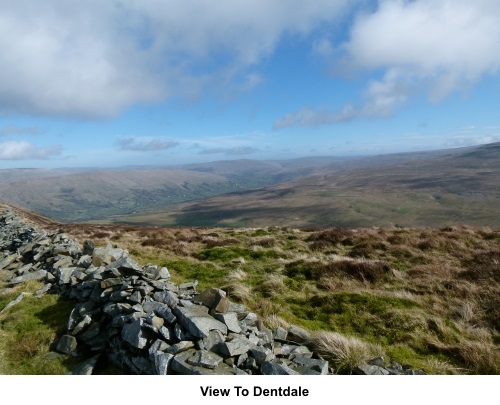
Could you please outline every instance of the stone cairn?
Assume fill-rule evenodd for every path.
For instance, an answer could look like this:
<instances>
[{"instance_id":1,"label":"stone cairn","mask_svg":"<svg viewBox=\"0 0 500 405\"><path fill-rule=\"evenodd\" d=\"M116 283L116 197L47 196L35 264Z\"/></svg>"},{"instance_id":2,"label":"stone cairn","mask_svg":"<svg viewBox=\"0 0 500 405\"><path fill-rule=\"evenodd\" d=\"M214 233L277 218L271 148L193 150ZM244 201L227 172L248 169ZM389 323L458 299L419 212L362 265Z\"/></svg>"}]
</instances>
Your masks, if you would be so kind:
<instances>
[{"instance_id":1,"label":"stone cairn","mask_svg":"<svg viewBox=\"0 0 500 405\"><path fill-rule=\"evenodd\" d=\"M50 233L30 227L11 211L7 210L0 217L0 269L9 271L7 283L14 285L30 280L45 281L45 286L35 293L39 295L49 292L61 294L76 302L67 324L67 333L55 344L58 352L84 359L73 373L78 374L91 374L99 358L104 356L113 364L133 374L184 374L199 375L262 374L266 375L329 374L328 362L312 352L303 343L308 339L308 332L298 327L268 329L257 316L242 305L230 301L223 290L214 287L197 294L195 281L178 285L172 282L167 268L154 265L141 266L129 256L127 251L111 245L96 249L92 241L85 241L82 246L62 231ZM23 300L22 294L3 311Z\"/></svg>"}]
</instances>

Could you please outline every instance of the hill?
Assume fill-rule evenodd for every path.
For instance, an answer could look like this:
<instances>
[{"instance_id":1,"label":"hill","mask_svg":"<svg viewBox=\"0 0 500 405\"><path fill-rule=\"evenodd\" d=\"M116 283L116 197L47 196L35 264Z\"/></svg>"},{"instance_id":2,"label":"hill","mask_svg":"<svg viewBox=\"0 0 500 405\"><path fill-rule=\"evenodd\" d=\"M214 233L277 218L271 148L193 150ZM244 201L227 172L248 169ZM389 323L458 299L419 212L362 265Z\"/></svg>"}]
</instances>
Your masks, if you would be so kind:
<instances>
[{"instance_id":1,"label":"hill","mask_svg":"<svg viewBox=\"0 0 500 405\"><path fill-rule=\"evenodd\" d=\"M446 155L450 151L432 151L428 152L408 153L362 157L310 157L286 160L262 161L244 159L165 167L126 167L111 169L81 168L51 170L35 169L16 169L0 170L0 200L34 210L64 221L109 221L112 216L120 216L119 220L127 220L127 217L154 211L175 211L175 204L191 201L199 201L205 198L230 193L240 193L245 199L246 191L320 175L327 175L365 168L378 168L391 164L418 161L427 158ZM145 221L153 223L157 220L152 217ZM178 222L190 224L191 219Z\"/></svg>"},{"instance_id":2,"label":"hill","mask_svg":"<svg viewBox=\"0 0 500 405\"><path fill-rule=\"evenodd\" d=\"M342 226L347 227L370 226L444 226L458 224L500 226L500 142L463 150L448 151L441 156L415 159L408 161L333 172L259 189L219 196L198 202L182 204L174 211L172 206L166 211L159 211L114 219L130 223L177 225L236 226L266 226L270 225L300 227L309 226Z\"/></svg>"}]
</instances>

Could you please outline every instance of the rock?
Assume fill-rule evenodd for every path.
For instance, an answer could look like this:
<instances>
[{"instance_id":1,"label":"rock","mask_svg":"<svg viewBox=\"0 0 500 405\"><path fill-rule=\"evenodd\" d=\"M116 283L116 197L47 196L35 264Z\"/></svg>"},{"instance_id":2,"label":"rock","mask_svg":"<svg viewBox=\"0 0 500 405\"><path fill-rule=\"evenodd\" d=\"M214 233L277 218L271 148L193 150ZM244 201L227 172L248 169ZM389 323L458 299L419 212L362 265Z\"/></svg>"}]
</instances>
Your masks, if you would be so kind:
<instances>
[{"instance_id":1,"label":"rock","mask_svg":"<svg viewBox=\"0 0 500 405\"><path fill-rule=\"evenodd\" d=\"M83 255L85 255L92 256L95 248L94 242L90 240L85 240L83 244L83 248L82 251Z\"/></svg>"},{"instance_id":2,"label":"rock","mask_svg":"<svg viewBox=\"0 0 500 405\"><path fill-rule=\"evenodd\" d=\"M85 360L77 365L73 368L72 373L74 375L92 375L94 369L100 356L100 354L99 354Z\"/></svg>"},{"instance_id":3,"label":"rock","mask_svg":"<svg viewBox=\"0 0 500 405\"><path fill-rule=\"evenodd\" d=\"M166 351L168 353L172 354L176 354L185 351L194 347L194 343L191 341L181 341L169 347Z\"/></svg>"},{"instance_id":4,"label":"rock","mask_svg":"<svg viewBox=\"0 0 500 405\"><path fill-rule=\"evenodd\" d=\"M388 375L389 373L387 370L381 367L374 365L363 364L358 366L353 369L353 374L356 375Z\"/></svg>"},{"instance_id":5,"label":"rock","mask_svg":"<svg viewBox=\"0 0 500 405\"><path fill-rule=\"evenodd\" d=\"M163 303L167 305L171 308L175 308L178 304L179 300L177 296L174 292L170 291L161 291L163 292L158 292L153 295L153 299L158 302Z\"/></svg>"},{"instance_id":6,"label":"rock","mask_svg":"<svg viewBox=\"0 0 500 405\"><path fill-rule=\"evenodd\" d=\"M204 338L209 335L210 330L218 330L227 335L227 326L212 317L199 308L194 306L185 308L181 307L176 307L172 311L182 326L186 328L191 334L197 337Z\"/></svg>"},{"instance_id":7,"label":"rock","mask_svg":"<svg viewBox=\"0 0 500 405\"><path fill-rule=\"evenodd\" d=\"M369 366L370 365L373 365L381 367L385 367L383 366L385 365L384 358L380 356L373 358L368 361Z\"/></svg>"},{"instance_id":8,"label":"rock","mask_svg":"<svg viewBox=\"0 0 500 405\"><path fill-rule=\"evenodd\" d=\"M216 368L223 360L222 357L212 352L205 350L200 350L195 353L195 355L188 359L187 363L195 366L199 366L212 369Z\"/></svg>"},{"instance_id":9,"label":"rock","mask_svg":"<svg viewBox=\"0 0 500 405\"><path fill-rule=\"evenodd\" d=\"M237 314L233 312L229 312L227 313L217 313L214 315L215 319L216 319L225 324L230 332L239 333L241 332L241 328L238 321Z\"/></svg>"},{"instance_id":10,"label":"rock","mask_svg":"<svg viewBox=\"0 0 500 405\"><path fill-rule=\"evenodd\" d=\"M146 347L147 343L147 338L143 335L142 331L143 319L138 319L128 324L124 325L121 334L122 339L129 343L130 345L139 349Z\"/></svg>"},{"instance_id":11,"label":"rock","mask_svg":"<svg viewBox=\"0 0 500 405\"><path fill-rule=\"evenodd\" d=\"M324 375L328 374L328 362L324 360L316 359L312 359L308 357L300 356L296 356L293 358L293 362L299 365L318 372L319 374Z\"/></svg>"},{"instance_id":12,"label":"rock","mask_svg":"<svg viewBox=\"0 0 500 405\"><path fill-rule=\"evenodd\" d=\"M268 361L269 361L273 360L275 356L271 350L267 348L263 347L259 346L261 347L255 347L250 350L252 356L256 361L259 366Z\"/></svg>"},{"instance_id":13,"label":"rock","mask_svg":"<svg viewBox=\"0 0 500 405\"><path fill-rule=\"evenodd\" d=\"M229 301L226 297L226 292L220 289L214 288L210 288L197 295L193 298L193 302L204 305L220 313L228 312L229 305Z\"/></svg>"},{"instance_id":14,"label":"rock","mask_svg":"<svg viewBox=\"0 0 500 405\"><path fill-rule=\"evenodd\" d=\"M7 267L12 263L20 257L16 254L13 254L3 258L0 262L0 269L3 269Z\"/></svg>"},{"instance_id":15,"label":"rock","mask_svg":"<svg viewBox=\"0 0 500 405\"><path fill-rule=\"evenodd\" d=\"M168 374L168 370L172 361L174 357L174 355L172 354L160 352L155 352L152 356L156 375L166 375Z\"/></svg>"},{"instance_id":16,"label":"rock","mask_svg":"<svg viewBox=\"0 0 500 405\"><path fill-rule=\"evenodd\" d=\"M0 312L0 314L1 314L7 311L11 308L16 305L22 301L25 295L25 293L21 293L17 298L9 302Z\"/></svg>"},{"instance_id":17,"label":"rock","mask_svg":"<svg viewBox=\"0 0 500 405\"><path fill-rule=\"evenodd\" d=\"M196 349L191 349L187 351L177 354L173 359L171 364L172 366L172 370L180 374L195 375L234 375L235 371L229 366L224 363L219 364L219 366L214 369L207 368L194 366L188 363L187 360L191 359L196 353Z\"/></svg>"},{"instance_id":18,"label":"rock","mask_svg":"<svg viewBox=\"0 0 500 405\"><path fill-rule=\"evenodd\" d=\"M299 373L287 366L283 364L279 363L275 361L268 361L263 364L260 369L263 375L298 375Z\"/></svg>"},{"instance_id":19,"label":"rock","mask_svg":"<svg viewBox=\"0 0 500 405\"><path fill-rule=\"evenodd\" d=\"M61 353L69 355L74 355L76 351L77 347L77 341L75 337L71 335L63 335L59 340L56 347L56 350Z\"/></svg>"},{"instance_id":20,"label":"rock","mask_svg":"<svg viewBox=\"0 0 500 405\"><path fill-rule=\"evenodd\" d=\"M56 276L59 280L60 285L61 284L69 284L71 280L71 276L72 276L75 269L74 267L64 267L66 268L60 267L56 272Z\"/></svg>"},{"instance_id":21,"label":"rock","mask_svg":"<svg viewBox=\"0 0 500 405\"><path fill-rule=\"evenodd\" d=\"M287 339L288 331L281 327L277 327L273 332L274 339L284 341L288 340Z\"/></svg>"},{"instance_id":22,"label":"rock","mask_svg":"<svg viewBox=\"0 0 500 405\"><path fill-rule=\"evenodd\" d=\"M34 272L25 274L21 276L13 278L9 283L12 285L20 284L21 283L32 280L38 281L43 280L46 276L48 271L44 270L39 270Z\"/></svg>"},{"instance_id":23,"label":"rock","mask_svg":"<svg viewBox=\"0 0 500 405\"><path fill-rule=\"evenodd\" d=\"M231 341L221 342L217 347L217 349L222 355L230 357L240 355L248 352L253 345L246 339L235 338Z\"/></svg>"},{"instance_id":24,"label":"rock","mask_svg":"<svg viewBox=\"0 0 500 405\"><path fill-rule=\"evenodd\" d=\"M288 330L288 340L299 343L303 343L308 341L310 337L310 334L304 329L297 326L291 326Z\"/></svg>"}]
</instances>

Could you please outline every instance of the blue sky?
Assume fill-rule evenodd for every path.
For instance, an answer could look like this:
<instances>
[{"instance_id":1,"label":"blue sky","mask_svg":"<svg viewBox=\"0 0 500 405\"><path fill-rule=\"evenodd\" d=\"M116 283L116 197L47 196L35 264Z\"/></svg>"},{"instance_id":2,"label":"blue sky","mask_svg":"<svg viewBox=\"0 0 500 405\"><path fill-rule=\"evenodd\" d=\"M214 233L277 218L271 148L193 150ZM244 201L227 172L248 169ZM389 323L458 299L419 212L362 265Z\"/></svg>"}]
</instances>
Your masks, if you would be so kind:
<instances>
[{"instance_id":1,"label":"blue sky","mask_svg":"<svg viewBox=\"0 0 500 405\"><path fill-rule=\"evenodd\" d=\"M0 4L0 168L31 167L111 167L127 165L165 165L231 159L282 159L314 155L361 155L457 147L500 141L500 0L336 0L220 0L212 2L199 0L88 0L80 3L67 0L20 0Z\"/></svg>"}]
</instances>

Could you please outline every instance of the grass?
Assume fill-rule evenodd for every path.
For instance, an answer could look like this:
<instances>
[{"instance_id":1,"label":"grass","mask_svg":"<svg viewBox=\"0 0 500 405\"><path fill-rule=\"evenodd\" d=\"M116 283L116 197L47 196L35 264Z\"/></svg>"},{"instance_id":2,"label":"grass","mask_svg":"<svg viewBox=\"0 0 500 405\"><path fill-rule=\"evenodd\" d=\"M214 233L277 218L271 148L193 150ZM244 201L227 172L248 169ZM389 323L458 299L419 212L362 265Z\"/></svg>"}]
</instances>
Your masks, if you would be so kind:
<instances>
[{"instance_id":1,"label":"grass","mask_svg":"<svg viewBox=\"0 0 500 405\"><path fill-rule=\"evenodd\" d=\"M314 331L312 345L316 345L331 358L337 370L344 372L359 359L383 353L387 363L394 361L434 374L499 374L500 316L500 298L498 229L457 226L437 228L402 228L396 227L345 229L300 229L285 227L259 228L170 228L115 225L57 225L81 241L98 234L96 245L115 243L126 249L142 264L153 263L168 267L175 282L199 280L199 291L209 287L224 287L231 299L242 303L262 317L269 326L285 326L295 324ZM9 293L9 298L0 297L0 305L17 296L17 290Z\"/></svg>"},{"instance_id":2,"label":"grass","mask_svg":"<svg viewBox=\"0 0 500 405\"><path fill-rule=\"evenodd\" d=\"M0 301L0 311L15 296L22 292L26 294L24 299L17 305L0 315L0 374L32 375L37 374L66 374L70 372L71 366L75 364L75 360L51 353L51 349L58 338L64 334L67 321L73 305L70 301L59 296L50 294L37 298L32 294L43 285L37 282L28 282L23 285L17 286L14 291L2 297Z\"/></svg>"}]
</instances>

